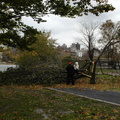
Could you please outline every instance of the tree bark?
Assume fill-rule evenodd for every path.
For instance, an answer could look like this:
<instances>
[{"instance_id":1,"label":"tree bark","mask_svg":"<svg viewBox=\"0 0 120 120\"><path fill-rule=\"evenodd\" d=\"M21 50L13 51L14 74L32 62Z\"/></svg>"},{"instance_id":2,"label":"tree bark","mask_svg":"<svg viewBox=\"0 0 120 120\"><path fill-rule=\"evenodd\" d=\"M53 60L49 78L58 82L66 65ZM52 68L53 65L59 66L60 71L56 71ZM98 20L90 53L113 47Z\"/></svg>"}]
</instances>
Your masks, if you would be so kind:
<instances>
[{"instance_id":1,"label":"tree bark","mask_svg":"<svg viewBox=\"0 0 120 120\"><path fill-rule=\"evenodd\" d=\"M96 61L93 61L92 63L91 76L90 80L90 84L96 84L95 78L96 74L95 76L96 66Z\"/></svg>"}]
</instances>

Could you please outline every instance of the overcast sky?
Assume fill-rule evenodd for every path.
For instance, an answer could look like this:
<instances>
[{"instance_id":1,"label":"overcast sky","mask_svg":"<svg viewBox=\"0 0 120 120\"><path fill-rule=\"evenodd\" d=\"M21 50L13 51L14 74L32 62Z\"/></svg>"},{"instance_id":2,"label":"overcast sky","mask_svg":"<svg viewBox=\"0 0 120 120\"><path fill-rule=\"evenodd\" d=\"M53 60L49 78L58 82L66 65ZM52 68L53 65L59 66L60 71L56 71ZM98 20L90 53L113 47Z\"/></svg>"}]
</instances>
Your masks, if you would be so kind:
<instances>
[{"instance_id":1,"label":"overcast sky","mask_svg":"<svg viewBox=\"0 0 120 120\"><path fill-rule=\"evenodd\" d=\"M23 18L23 20L25 23L25 24L33 26L39 30L51 31L51 34L52 38L57 39L57 43L61 45L65 43L68 47L69 46L73 43L75 43L77 42L75 38L76 38L78 34L77 30L78 30L80 25L79 25L80 23L78 22L86 22L84 23L93 22L101 22L101 23L106 21L107 20L111 19L114 22L120 21L120 0L108 0L110 4L111 3L115 8L115 10L111 12L111 11L107 13L103 13L99 16L97 16L90 14L88 16L84 16L75 18L69 18L56 16L54 15L44 16L44 19L48 21L43 23L38 24L31 19L29 18Z\"/></svg>"}]
</instances>

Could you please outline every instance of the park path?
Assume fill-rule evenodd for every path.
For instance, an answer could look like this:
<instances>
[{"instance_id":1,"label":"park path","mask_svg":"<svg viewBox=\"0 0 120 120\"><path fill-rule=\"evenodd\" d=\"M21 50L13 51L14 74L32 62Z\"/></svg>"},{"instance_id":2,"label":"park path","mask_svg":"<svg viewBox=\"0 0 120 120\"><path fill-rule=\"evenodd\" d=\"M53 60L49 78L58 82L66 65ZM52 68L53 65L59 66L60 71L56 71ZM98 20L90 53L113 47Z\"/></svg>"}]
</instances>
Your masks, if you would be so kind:
<instances>
[{"instance_id":1,"label":"park path","mask_svg":"<svg viewBox=\"0 0 120 120\"><path fill-rule=\"evenodd\" d=\"M57 91L71 94L76 95L82 97L84 97L90 99L97 100L98 101L107 103L115 105L120 106L120 92L108 91L100 91L93 89L83 89L79 90L74 88L67 88L63 89L57 88L49 88L49 89Z\"/></svg>"}]
</instances>

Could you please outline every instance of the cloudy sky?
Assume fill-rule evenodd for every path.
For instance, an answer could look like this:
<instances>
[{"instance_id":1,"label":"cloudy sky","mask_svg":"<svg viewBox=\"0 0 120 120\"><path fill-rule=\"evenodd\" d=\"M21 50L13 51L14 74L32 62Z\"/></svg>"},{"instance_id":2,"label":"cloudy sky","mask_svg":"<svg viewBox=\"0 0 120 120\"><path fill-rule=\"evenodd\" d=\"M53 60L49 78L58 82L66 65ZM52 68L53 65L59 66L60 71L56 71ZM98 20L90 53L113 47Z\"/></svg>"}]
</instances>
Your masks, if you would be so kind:
<instances>
[{"instance_id":1,"label":"cloudy sky","mask_svg":"<svg viewBox=\"0 0 120 120\"><path fill-rule=\"evenodd\" d=\"M58 44L62 45L63 44L67 44L65 45L69 46L73 43L75 43L77 42L75 38L76 38L78 34L77 30L81 28L79 28L80 26L80 22L86 22L84 23L93 22L101 22L101 23L105 21L110 19L114 22L120 21L120 0L108 0L110 4L112 4L115 8L115 10L111 12L111 11L107 13L103 13L99 16L97 16L90 14L88 16L84 16L75 18L69 18L56 16L54 15L44 16L44 19L48 21L43 23L38 24L31 19L29 18L23 18L23 20L25 23L26 24L33 26L39 30L51 31L51 34L52 38L56 39Z\"/></svg>"}]
</instances>

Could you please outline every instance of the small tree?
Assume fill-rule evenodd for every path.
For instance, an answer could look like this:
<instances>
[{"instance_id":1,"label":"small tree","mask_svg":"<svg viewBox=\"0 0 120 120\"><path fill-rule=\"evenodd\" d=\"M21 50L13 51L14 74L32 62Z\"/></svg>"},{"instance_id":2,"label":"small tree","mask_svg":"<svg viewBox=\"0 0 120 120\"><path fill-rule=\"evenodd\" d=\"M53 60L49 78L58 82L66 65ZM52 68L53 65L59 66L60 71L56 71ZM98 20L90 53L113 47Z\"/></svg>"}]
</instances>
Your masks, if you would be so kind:
<instances>
[{"instance_id":1,"label":"small tree","mask_svg":"<svg viewBox=\"0 0 120 120\"><path fill-rule=\"evenodd\" d=\"M42 83L49 84L47 83L51 84L59 81L59 79L62 79L57 77L60 75L60 71L59 70L61 66L61 59L59 57L59 53L56 47L55 48L56 42L54 39L50 38L50 33L41 33L43 34L38 34L36 35L36 39L37 39L35 43L30 46L33 49L30 51L21 51L21 53L17 60L18 65L19 65L20 70L24 71L28 74L26 74L26 79L30 84L31 80L34 84L34 81L37 85L37 82L41 84ZM24 78L20 81L24 82ZM24 73L23 74L24 76Z\"/></svg>"},{"instance_id":2,"label":"small tree","mask_svg":"<svg viewBox=\"0 0 120 120\"><path fill-rule=\"evenodd\" d=\"M32 65L34 66L35 64L38 65L41 63L43 64L44 62L47 66L48 63L48 65L50 64L54 64L54 65L58 63L60 61L59 58L59 53L56 47L55 48L56 42L56 41L57 40L50 38L50 33L40 33L42 34L38 34L34 37L36 37L36 42L30 46L29 47L33 50L29 52L28 50L28 55L26 50L25 52L23 51L20 57L24 56L30 56L31 53L31 57L30 58L32 57L34 58L32 62L31 63L31 67ZM29 61L29 57L25 57L27 58L26 59L28 58L28 62ZM24 64L23 66L25 66Z\"/></svg>"}]
</instances>

